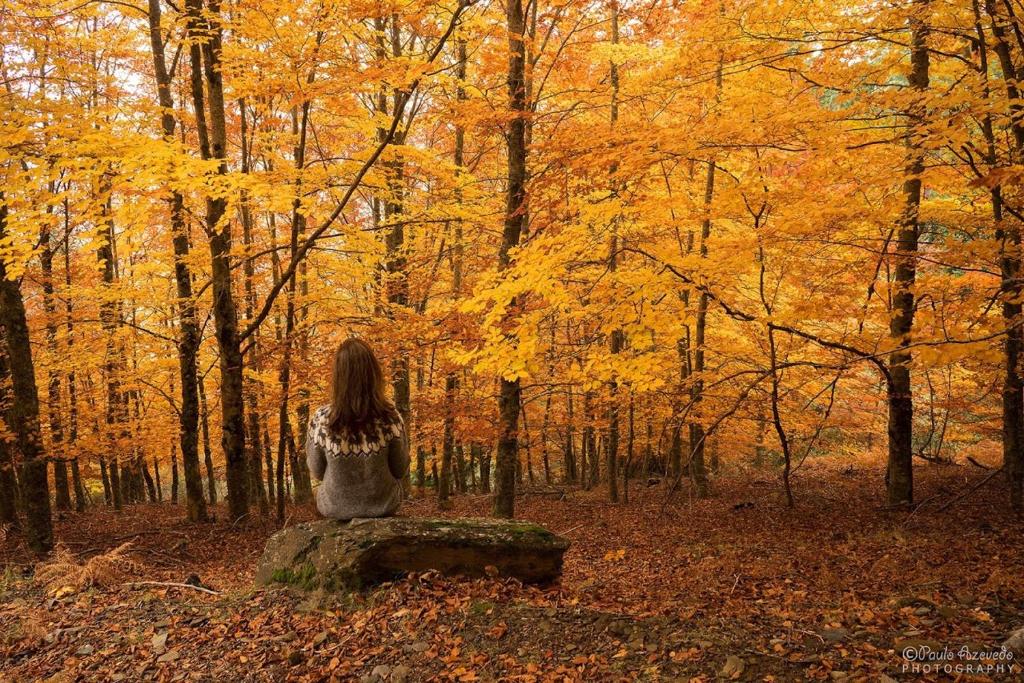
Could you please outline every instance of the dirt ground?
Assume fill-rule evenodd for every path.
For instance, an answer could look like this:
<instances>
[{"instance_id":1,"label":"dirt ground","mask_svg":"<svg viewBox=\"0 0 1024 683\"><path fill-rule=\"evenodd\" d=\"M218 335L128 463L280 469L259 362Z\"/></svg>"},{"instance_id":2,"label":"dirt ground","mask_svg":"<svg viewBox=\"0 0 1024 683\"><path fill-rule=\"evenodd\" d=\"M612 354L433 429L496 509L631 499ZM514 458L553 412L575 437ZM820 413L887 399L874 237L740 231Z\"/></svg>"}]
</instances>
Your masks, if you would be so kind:
<instances>
[{"instance_id":1,"label":"dirt ground","mask_svg":"<svg viewBox=\"0 0 1024 683\"><path fill-rule=\"evenodd\" d=\"M712 499L693 500L685 487L671 496L665 482L633 482L630 503L608 504L600 492L545 486L519 497L517 514L572 539L560 585L540 589L498 579L458 580L423 573L363 594L338 596L253 588L251 574L275 522L256 516L233 526L221 521L200 525L184 522L180 505L139 505L118 513L105 509L57 516L56 537L80 563L128 543L117 584L77 591L46 588L33 578L34 560L10 533L0 552L0 680L404 681L689 680L796 681L1020 680L1020 666L998 654L1002 640L1024 624L1024 545L1021 522L1006 511L1006 490L996 480L946 510L939 509L986 474L970 466L919 467L917 510L907 513L882 508L882 472L875 467L806 467L795 483L797 507L787 510L772 474L744 472L715 479ZM408 501L401 514L420 516L480 516L490 509L486 495L458 495L451 510L440 512L429 495ZM287 523L313 518L312 508L292 508ZM911 661L954 652L956 660ZM195 583L213 592L165 583Z\"/></svg>"}]
</instances>

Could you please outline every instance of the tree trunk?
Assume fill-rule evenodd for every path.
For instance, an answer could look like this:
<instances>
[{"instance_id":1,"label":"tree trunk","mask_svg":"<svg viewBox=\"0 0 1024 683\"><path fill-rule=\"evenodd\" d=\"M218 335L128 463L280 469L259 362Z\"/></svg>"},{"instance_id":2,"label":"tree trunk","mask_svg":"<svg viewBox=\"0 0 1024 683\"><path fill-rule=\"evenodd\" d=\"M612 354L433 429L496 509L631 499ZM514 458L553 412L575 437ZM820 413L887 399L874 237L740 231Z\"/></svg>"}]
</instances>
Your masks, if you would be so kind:
<instances>
[{"instance_id":1,"label":"tree trunk","mask_svg":"<svg viewBox=\"0 0 1024 683\"><path fill-rule=\"evenodd\" d=\"M198 389L200 404L202 439L204 455L204 462L206 471L209 502L212 505L217 503L217 496L216 483L213 463L209 429L209 415L205 393L205 384L203 379L199 378L198 385Z\"/></svg>"},{"instance_id":2,"label":"tree trunk","mask_svg":"<svg viewBox=\"0 0 1024 683\"><path fill-rule=\"evenodd\" d=\"M101 475L101 479L104 492L104 504L108 506L113 506L113 500L108 469L105 458L101 455L99 460Z\"/></svg>"},{"instance_id":3,"label":"tree trunk","mask_svg":"<svg viewBox=\"0 0 1024 683\"><path fill-rule=\"evenodd\" d=\"M247 382L249 388L246 392L246 417L248 434L246 440L247 448L246 467L250 497L256 501L260 514L265 515L268 511L267 491L263 484L263 452L260 439L260 418L257 408L257 388L254 382Z\"/></svg>"},{"instance_id":4,"label":"tree trunk","mask_svg":"<svg viewBox=\"0 0 1024 683\"><path fill-rule=\"evenodd\" d=\"M273 450L267 448L262 449L266 474L268 502L270 507L276 510L278 507L278 499L280 496L280 490L276 485L275 463ZM263 421L264 425L270 419L266 416Z\"/></svg>"},{"instance_id":5,"label":"tree trunk","mask_svg":"<svg viewBox=\"0 0 1024 683\"><path fill-rule=\"evenodd\" d=\"M121 362L116 333L121 321L118 302L108 296L100 305L100 319L106 341L104 372L106 379L106 415L107 437L111 458L108 469L110 501L117 511L122 508L122 487L119 464L119 454L127 444L127 406L120 384ZM110 213L109 200L104 200L104 226L101 243L97 251L104 287L109 290L115 282L115 267L113 247L114 228Z\"/></svg>"},{"instance_id":6,"label":"tree trunk","mask_svg":"<svg viewBox=\"0 0 1024 683\"><path fill-rule=\"evenodd\" d=\"M623 485L623 501L628 504L629 500L628 488L631 470L634 458L635 432L635 405L634 396L631 389L629 402L627 444L627 453L622 475Z\"/></svg>"},{"instance_id":7,"label":"tree trunk","mask_svg":"<svg viewBox=\"0 0 1024 683\"><path fill-rule=\"evenodd\" d=\"M563 478L566 483L575 483L578 479L575 446L575 428L573 410L573 391L571 386L568 386L566 394L567 411L566 434L563 455Z\"/></svg>"},{"instance_id":8,"label":"tree trunk","mask_svg":"<svg viewBox=\"0 0 1024 683\"><path fill-rule=\"evenodd\" d=\"M75 370L70 370L67 375L69 420L69 448L74 449L78 436L78 409L77 380ZM64 281L66 290L70 292L72 283L70 260L70 244L71 230L70 223L69 202L65 198L64 205L64 213L65 231L63 248L64 258ZM75 494L75 508L77 512L84 512L86 504L86 493L82 481L77 452L71 463L73 487ZM66 343L68 356L73 357L74 342L73 305L71 296L67 296L65 306L66 324Z\"/></svg>"},{"instance_id":9,"label":"tree trunk","mask_svg":"<svg viewBox=\"0 0 1024 683\"><path fill-rule=\"evenodd\" d=\"M0 439L0 525L9 525L14 529L20 528L20 521L18 515L18 485L12 449L11 444L5 439ZM9 395L9 387L10 375L6 347L0 347L0 406L10 406L13 398Z\"/></svg>"},{"instance_id":10,"label":"tree trunk","mask_svg":"<svg viewBox=\"0 0 1024 683\"><path fill-rule=\"evenodd\" d=\"M14 444L20 456L19 476L25 521L26 542L33 551L44 552L53 547L53 535L47 470L39 418L39 399L35 378L31 344L23 299L19 281L9 277L6 263L0 258L0 340L6 347L8 370L11 380L12 399L5 407L5 422L14 435ZM0 191L0 240L6 240L8 210L4 196Z\"/></svg>"},{"instance_id":11,"label":"tree trunk","mask_svg":"<svg viewBox=\"0 0 1024 683\"><path fill-rule=\"evenodd\" d=\"M385 286L388 304L388 316L393 318L396 312L408 306L409 298L407 261L405 254L405 222L402 217L404 210L404 166L400 152L392 150L393 158L383 163L387 192L383 204L383 220L390 225L385 242L385 269L386 273ZM395 350L391 363L392 384L394 404L406 425L411 425L410 386L410 368L408 350L404 345L400 345ZM403 53L397 12L390 16L390 27L384 17L377 18L378 38L377 55L382 64L389 52L392 57L401 58ZM391 116L399 115L404 100L403 95L397 87L392 90ZM388 114L388 101L386 89L382 88L377 97L377 112L383 115ZM395 131L393 140L396 145L403 145L408 131L402 128ZM380 126L377 130L378 141L384 145L388 136L388 130ZM408 492L408 474L402 484ZM390 37L390 45L386 45L387 33Z\"/></svg>"},{"instance_id":12,"label":"tree trunk","mask_svg":"<svg viewBox=\"0 0 1024 683\"><path fill-rule=\"evenodd\" d=\"M479 490L477 469L481 453L481 447L477 444L473 443L470 447L470 458L468 466L471 482L471 486L474 493Z\"/></svg>"},{"instance_id":13,"label":"tree trunk","mask_svg":"<svg viewBox=\"0 0 1024 683\"><path fill-rule=\"evenodd\" d=\"M155 483L158 503L163 501L163 493L160 470L159 461L155 456L153 459L153 466L155 477Z\"/></svg>"},{"instance_id":14,"label":"tree trunk","mask_svg":"<svg viewBox=\"0 0 1024 683\"><path fill-rule=\"evenodd\" d=\"M706 435L701 419L699 406L703 399L703 391L704 385L703 374L706 365L705 339L706 335L708 304L708 294L702 291L698 296L698 303L694 328L693 369L693 381L691 385L691 420L689 424L689 434L690 456L687 464L698 498L708 497L709 491L705 460L705 443ZM706 214L710 211L713 198L716 165L713 161L708 163L705 186L704 205ZM705 215L701 226L700 257L703 259L707 257L711 225L710 215ZM721 88L721 62L718 71L718 83Z\"/></svg>"},{"instance_id":15,"label":"tree trunk","mask_svg":"<svg viewBox=\"0 0 1024 683\"><path fill-rule=\"evenodd\" d=\"M584 394L584 427L582 436L583 444L584 487L587 491L600 483L600 463L597 451L597 435L594 427L595 419L593 407L593 392L587 390Z\"/></svg>"},{"instance_id":16,"label":"tree trunk","mask_svg":"<svg viewBox=\"0 0 1024 683\"><path fill-rule=\"evenodd\" d=\"M520 413L523 436L521 443L524 445L526 469L530 485L533 486L535 482L532 457L532 439L527 418L527 413L525 404L520 404ZM518 483L522 484L522 469L520 466L520 470Z\"/></svg>"},{"instance_id":17,"label":"tree trunk","mask_svg":"<svg viewBox=\"0 0 1024 683\"><path fill-rule=\"evenodd\" d=\"M261 421L265 431L267 416L259 413L259 383L255 377L250 376L245 378L244 386L247 430L247 453L246 462L250 497L256 500L261 515L267 514L269 507L275 507L273 461L272 450L261 446ZM253 254L252 215L246 190L241 190L239 204L244 256L242 260L243 274L244 316L248 324L252 323L255 312L256 299L254 282L255 268L255 258ZM245 98L239 98L238 103L240 134L241 162L240 172L244 175L249 174L251 169L250 145L252 135L249 130ZM258 326L254 332L248 358L250 365L260 369L262 362L260 338ZM266 466L266 488L263 483L263 470Z\"/></svg>"},{"instance_id":18,"label":"tree trunk","mask_svg":"<svg viewBox=\"0 0 1024 683\"><path fill-rule=\"evenodd\" d=\"M506 7L509 52L507 81L509 101L512 117L506 133L508 170L506 204L502 240L499 256L499 270L506 271L511 265L510 251L519 244L523 226L526 191L527 157L526 138L526 118L528 113L525 85L525 19L522 0L507 0ZM498 403L499 412L496 489L494 497L494 512L496 516L509 518L514 516L516 466L518 459L518 426L521 391L519 377L511 380L501 376ZM513 310L517 304L514 300L508 307Z\"/></svg>"},{"instance_id":19,"label":"tree trunk","mask_svg":"<svg viewBox=\"0 0 1024 683\"><path fill-rule=\"evenodd\" d=\"M549 457L548 436L548 432L550 424L550 413L553 393L549 387L548 393L546 398L541 431L542 464L544 472L545 484L550 485L552 481Z\"/></svg>"},{"instance_id":20,"label":"tree trunk","mask_svg":"<svg viewBox=\"0 0 1024 683\"><path fill-rule=\"evenodd\" d=\"M156 503L158 497L155 483L145 460L144 459L140 461L140 465L145 483L150 503Z\"/></svg>"},{"instance_id":21,"label":"tree trunk","mask_svg":"<svg viewBox=\"0 0 1024 683\"><path fill-rule=\"evenodd\" d=\"M618 385L614 377L608 382L609 396L608 423L608 446L606 454L606 463L609 501L618 502L618 456L619 434L619 409L617 397ZM610 109L610 128L614 131L618 118L619 76L618 66L613 58L610 62L611 100ZM608 269L613 279L618 265L618 218L614 217L612 222L608 256ZM609 351L612 356L619 354L624 344L624 335L622 329L613 329L610 335ZM617 46L619 39L618 2L613 0L611 4L611 43ZM618 191L616 177L618 164L613 162L610 169L611 181L614 194Z\"/></svg>"},{"instance_id":22,"label":"tree trunk","mask_svg":"<svg viewBox=\"0 0 1024 683\"><path fill-rule=\"evenodd\" d=\"M206 202L206 222L212 265L213 314L215 326L215 335L220 353L222 430L222 444L226 461L229 516L234 521L248 514L249 503L246 468L243 360L231 279L231 222L225 218L226 198L208 196ZM189 32L194 41L190 48L192 73L192 93L202 159L218 159L218 174L227 174L225 108L220 63L221 43L220 0L208 0L204 11L203 0L187 0L186 6L189 16ZM204 80L206 87L206 98L203 91ZM205 122L208 114L209 128Z\"/></svg>"},{"instance_id":23,"label":"tree trunk","mask_svg":"<svg viewBox=\"0 0 1024 683\"><path fill-rule=\"evenodd\" d=\"M903 188L904 202L903 214L899 220L894 273L893 312L890 323L890 337L897 348L889 355L888 408L888 434L889 442L887 484L889 506L905 506L913 503L913 464L912 460L913 404L910 363L912 359L910 350L915 304L914 290L919 233L919 214L922 192L922 174L924 170L924 153L919 139L925 116L924 104L919 101L912 105L907 114L910 125L907 140L907 155ZM916 0L919 10L911 19L911 37L909 85L922 100L929 86L929 56L926 40L928 29L921 16L927 10L928 0Z\"/></svg>"},{"instance_id":24,"label":"tree trunk","mask_svg":"<svg viewBox=\"0 0 1024 683\"><path fill-rule=\"evenodd\" d=\"M446 509L451 506L449 500L452 488L452 466L454 454L454 428L450 416L446 414L444 420L444 425L442 439L442 451L440 471L437 488L438 504L441 509ZM454 394L456 383L455 374L449 374L446 378L446 407L454 400L449 397Z\"/></svg>"},{"instance_id":25,"label":"tree trunk","mask_svg":"<svg viewBox=\"0 0 1024 683\"><path fill-rule=\"evenodd\" d=\"M286 423L285 436L287 443L283 440L279 440L276 463L275 483L277 488L276 509L277 519L282 524L284 520L284 515L287 498L285 491L286 452L288 444L292 442L290 430L290 423ZM284 419L287 420L287 411L285 411Z\"/></svg>"},{"instance_id":26,"label":"tree trunk","mask_svg":"<svg viewBox=\"0 0 1024 683\"><path fill-rule=\"evenodd\" d=\"M1002 312L1007 333L1004 345L1005 364L1002 395L1003 421L1003 465L1010 482L1010 500L1012 509L1019 514L1024 510L1024 393L1024 382L1021 377L1022 332L1020 327L1022 310L1020 278L1021 268L1021 234L1016 221L1004 221L1002 186L997 186L991 189L992 208L995 227L995 237L1000 245L1001 293L1003 298ZM986 10L992 21L992 31L995 42L994 49L998 58L1010 107L1010 124L1013 142L1010 163L1019 164L1024 160L1024 126L1021 122L1020 92L1018 86L1020 74L1012 55L1002 18L993 0L986 0ZM998 164L996 141L990 116L986 116L982 126L987 145L987 162L991 168ZM985 36L980 23L980 12L976 2L974 7L981 61L980 69L982 76L987 79L988 65Z\"/></svg>"},{"instance_id":27,"label":"tree trunk","mask_svg":"<svg viewBox=\"0 0 1024 683\"><path fill-rule=\"evenodd\" d=\"M55 506L57 510L69 510L71 506L71 497L67 469L67 459L64 450L64 431L61 416L61 405L60 376L55 368L50 368L48 381L47 410L49 421L52 450L50 457L53 463L55 496ZM54 301L53 266L53 251L49 226L47 225L39 231L42 250L40 255L44 311L46 318L45 326L47 346L51 358L54 363L60 356L57 346L57 330L56 309Z\"/></svg>"},{"instance_id":28,"label":"tree trunk","mask_svg":"<svg viewBox=\"0 0 1024 683\"><path fill-rule=\"evenodd\" d=\"M480 475L481 489L482 493L487 494L491 493L491 452L488 450L481 453L479 460Z\"/></svg>"},{"instance_id":29,"label":"tree trunk","mask_svg":"<svg viewBox=\"0 0 1024 683\"><path fill-rule=\"evenodd\" d=\"M422 445L417 445L416 458L417 483L420 490L420 494L423 496L426 484L426 448Z\"/></svg>"},{"instance_id":30,"label":"tree trunk","mask_svg":"<svg viewBox=\"0 0 1024 683\"><path fill-rule=\"evenodd\" d=\"M177 457L177 450L178 440L174 439L171 444L172 481L171 482L171 502L174 504L178 504L179 478L178 464Z\"/></svg>"},{"instance_id":31,"label":"tree trunk","mask_svg":"<svg viewBox=\"0 0 1024 683\"><path fill-rule=\"evenodd\" d=\"M208 521L208 515L202 491L202 480L198 453L199 409L197 359L201 338L192 289L192 276L188 263L190 249L184 214L184 199L179 192L173 191L169 200L171 218L172 242L175 259L175 277L179 319L178 359L181 384L181 406L179 412L179 425L187 504L187 516L190 521ZM176 124L171 93L171 80L166 67L160 17L160 0L149 0L149 20L151 47L161 113L161 133L169 141L173 138Z\"/></svg>"}]
</instances>

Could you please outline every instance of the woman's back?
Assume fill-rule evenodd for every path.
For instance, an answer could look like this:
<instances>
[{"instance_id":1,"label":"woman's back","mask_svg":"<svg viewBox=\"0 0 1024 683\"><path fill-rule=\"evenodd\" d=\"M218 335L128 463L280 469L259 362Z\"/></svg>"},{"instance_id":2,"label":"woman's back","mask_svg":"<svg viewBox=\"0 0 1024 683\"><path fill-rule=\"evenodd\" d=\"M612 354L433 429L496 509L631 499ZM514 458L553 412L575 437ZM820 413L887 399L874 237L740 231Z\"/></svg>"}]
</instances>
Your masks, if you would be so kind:
<instances>
[{"instance_id":1,"label":"woman's back","mask_svg":"<svg viewBox=\"0 0 1024 683\"><path fill-rule=\"evenodd\" d=\"M312 414L307 437L307 463L313 476L323 481L316 494L318 511L326 517L336 519L350 519L360 517L378 517L392 515L398 508L402 498L401 481L409 466L408 448L403 424L397 414L394 422L378 424L369 436L363 435L357 438L340 436L332 432L329 422L330 406L326 404Z\"/></svg>"},{"instance_id":2,"label":"woman's back","mask_svg":"<svg viewBox=\"0 0 1024 683\"><path fill-rule=\"evenodd\" d=\"M316 410L310 420L306 441L307 463L313 477L323 481L317 492L317 508L326 517L345 520L360 517L379 517L393 514L400 504L402 495L401 482L408 470L409 462L407 437L402 419L392 403L386 398L384 375L380 364L370 347L360 339L350 338L342 343L335 354L331 382L331 403Z\"/></svg>"}]
</instances>

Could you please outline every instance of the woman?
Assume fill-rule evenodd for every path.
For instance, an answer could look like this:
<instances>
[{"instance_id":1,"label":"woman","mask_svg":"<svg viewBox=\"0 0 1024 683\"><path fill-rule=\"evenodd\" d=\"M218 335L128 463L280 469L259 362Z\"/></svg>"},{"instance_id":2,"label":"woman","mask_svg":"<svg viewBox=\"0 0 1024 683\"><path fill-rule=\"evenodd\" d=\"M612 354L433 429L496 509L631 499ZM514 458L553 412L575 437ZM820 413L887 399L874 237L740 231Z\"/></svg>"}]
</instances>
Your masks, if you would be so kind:
<instances>
[{"instance_id":1,"label":"woman","mask_svg":"<svg viewBox=\"0 0 1024 683\"><path fill-rule=\"evenodd\" d=\"M402 495L401 479L406 475L409 466L408 443L403 421L392 403L386 398L384 375L380 364L370 347L360 339L350 338L341 344L334 357L331 387L331 403L316 410L310 420L307 439L307 464L313 477L322 481L316 496L318 510L324 517L341 520L393 515L398 508Z\"/></svg>"}]
</instances>

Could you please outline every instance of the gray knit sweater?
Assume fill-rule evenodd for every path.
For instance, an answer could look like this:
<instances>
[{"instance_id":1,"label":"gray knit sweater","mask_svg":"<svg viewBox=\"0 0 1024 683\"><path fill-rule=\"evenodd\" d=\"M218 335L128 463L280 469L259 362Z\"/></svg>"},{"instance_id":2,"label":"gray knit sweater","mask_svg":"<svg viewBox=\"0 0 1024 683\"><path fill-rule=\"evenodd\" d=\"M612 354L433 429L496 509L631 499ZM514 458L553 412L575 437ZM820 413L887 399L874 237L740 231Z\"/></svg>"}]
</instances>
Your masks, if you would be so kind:
<instances>
[{"instance_id":1,"label":"gray knit sweater","mask_svg":"<svg viewBox=\"0 0 1024 683\"><path fill-rule=\"evenodd\" d=\"M323 480L316 493L317 508L324 517L342 520L389 516L398 510L402 495L401 480L408 471L409 461L407 436L400 418L398 423L379 426L375 437L355 442L339 438L331 432L328 425L330 406L322 406L311 416L306 443L307 463L313 478Z\"/></svg>"}]
</instances>

